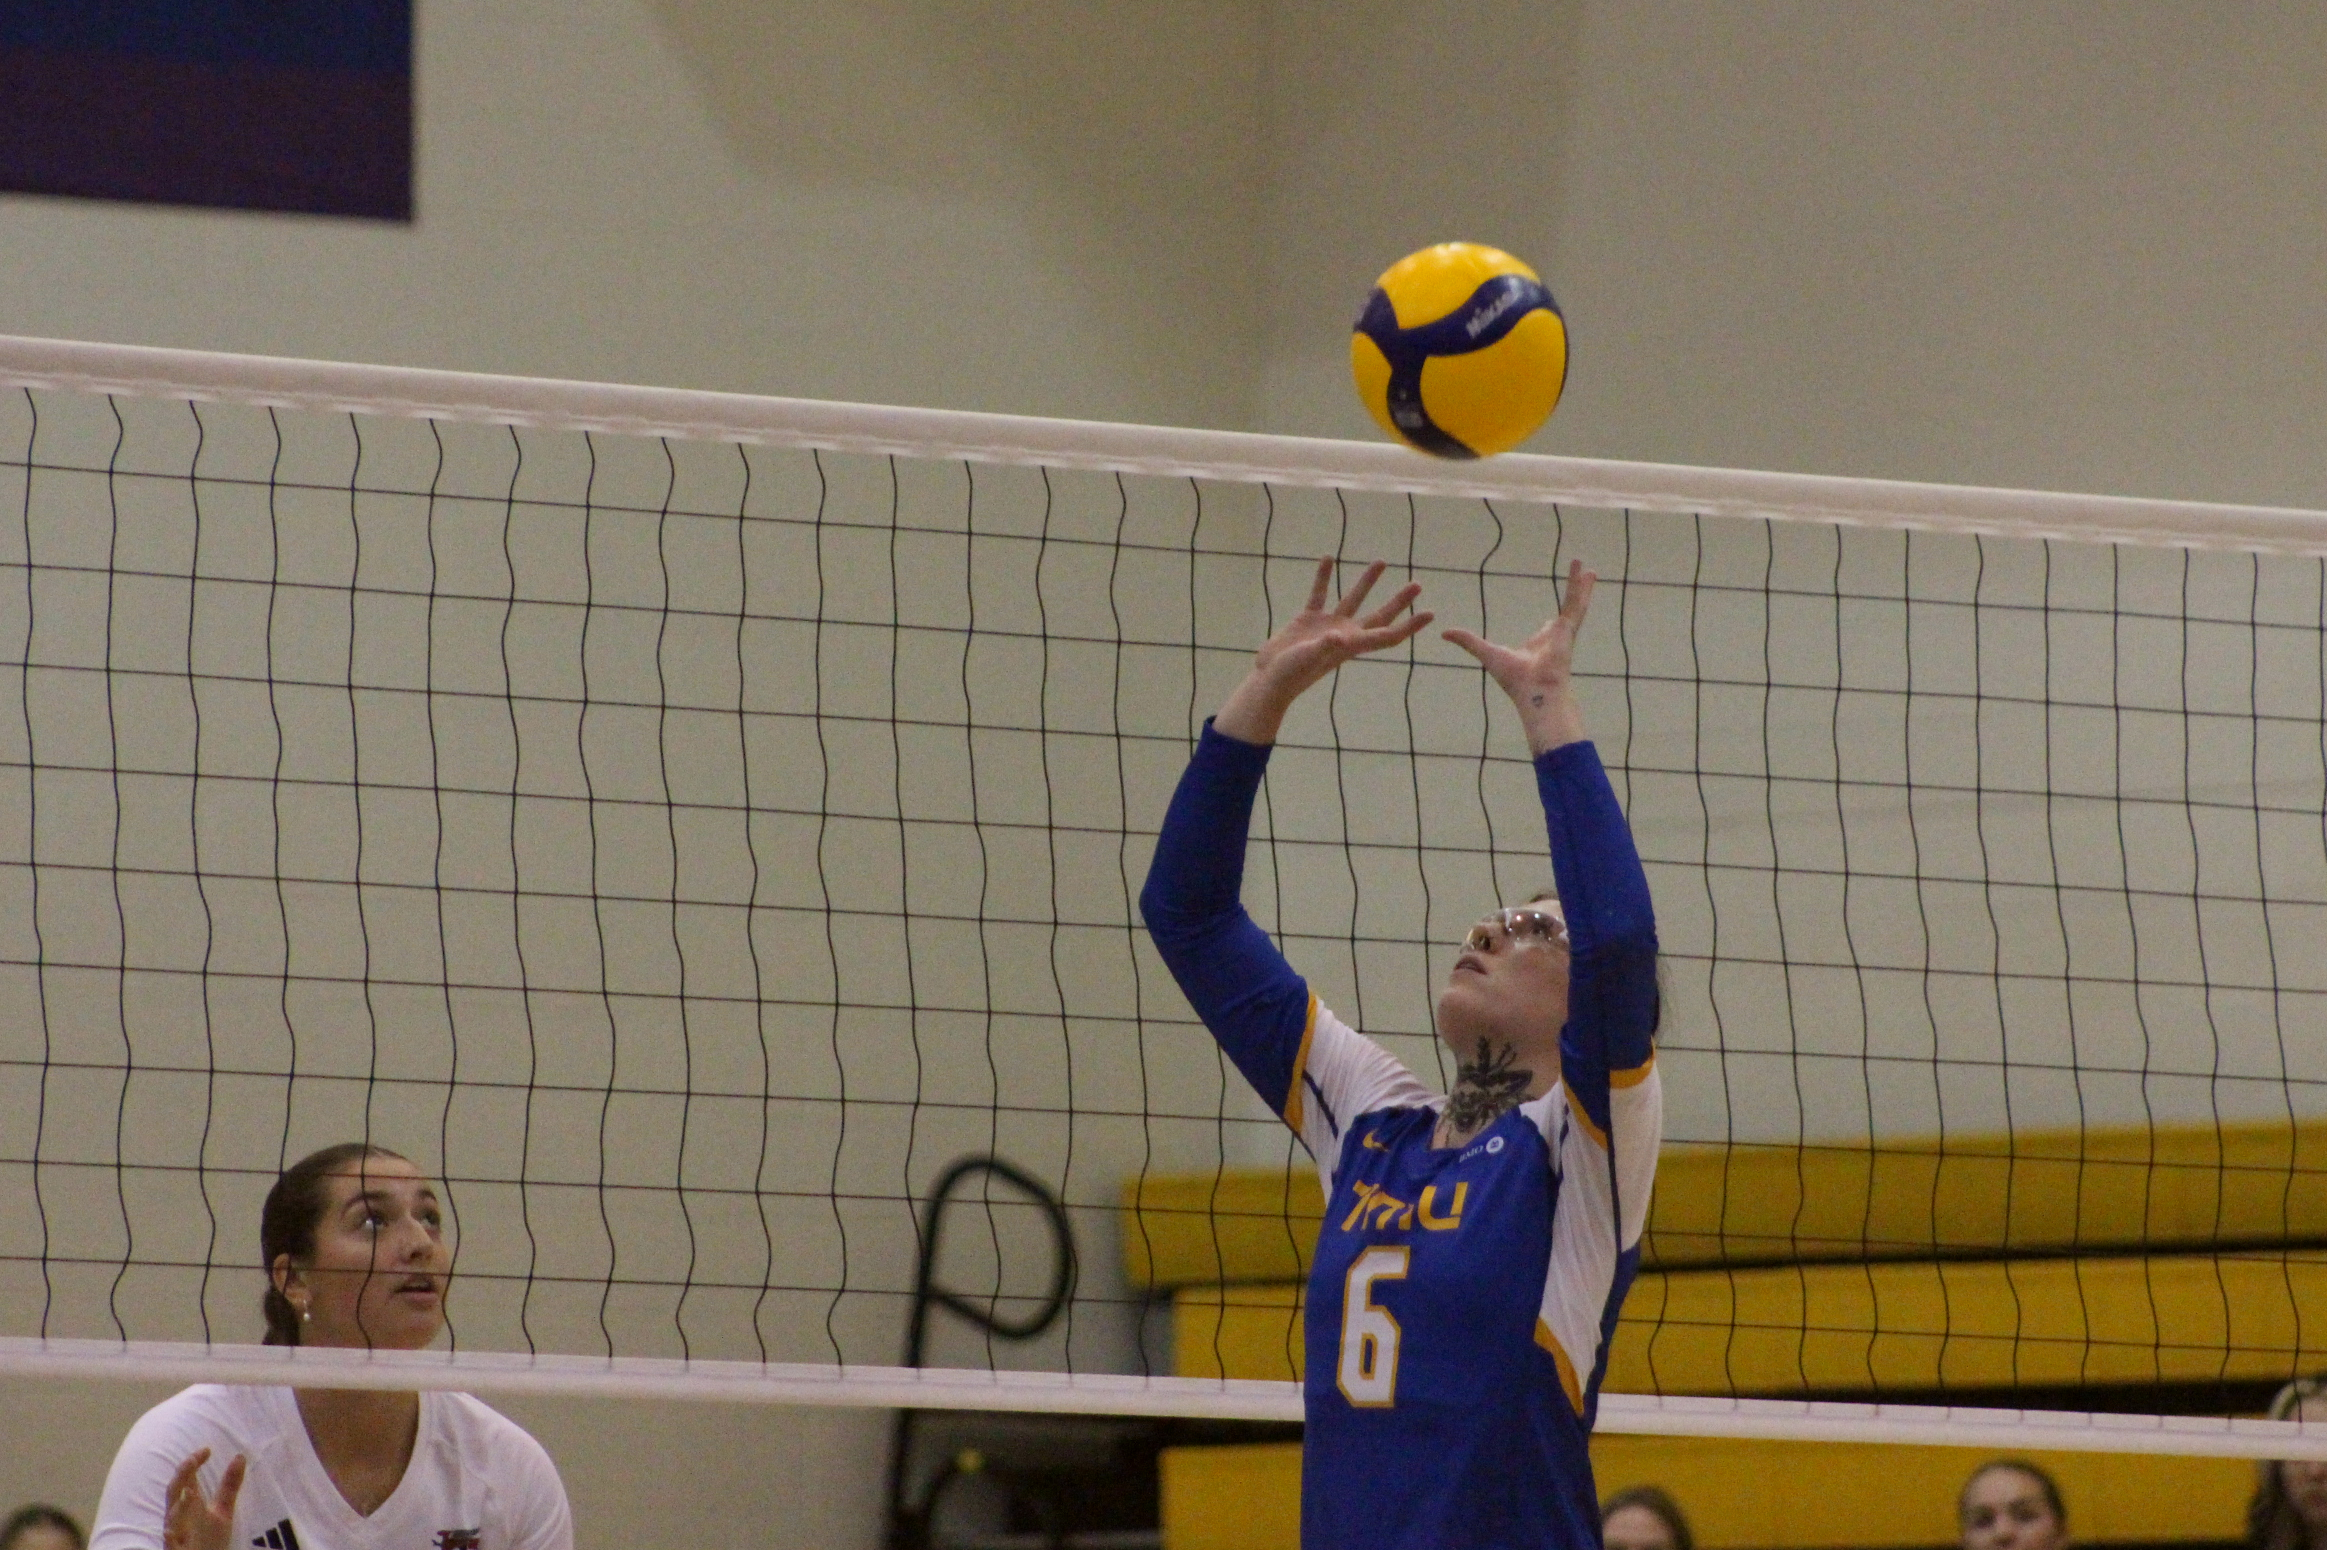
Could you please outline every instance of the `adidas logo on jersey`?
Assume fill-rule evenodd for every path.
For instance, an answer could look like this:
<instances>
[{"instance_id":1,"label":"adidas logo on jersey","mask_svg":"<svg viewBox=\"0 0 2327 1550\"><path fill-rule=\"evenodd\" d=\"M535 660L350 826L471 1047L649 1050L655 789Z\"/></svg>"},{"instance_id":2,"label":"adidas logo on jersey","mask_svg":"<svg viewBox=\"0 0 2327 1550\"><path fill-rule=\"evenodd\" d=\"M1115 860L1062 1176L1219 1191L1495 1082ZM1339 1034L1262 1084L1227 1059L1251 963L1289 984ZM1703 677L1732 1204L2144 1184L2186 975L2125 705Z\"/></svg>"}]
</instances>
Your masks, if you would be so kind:
<instances>
[{"instance_id":1,"label":"adidas logo on jersey","mask_svg":"<svg viewBox=\"0 0 2327 1550\"><path fill-rule=\"evenodd\" d=\"M250 1541L255 1550L300 1550L300 1544L291 1520L287 1517Z\"/></svg>"},{"instance_id":2,"label":"adidas logo on jersey","mask_svg":"<svg viewBox=\"0 0 2327 1550\"><path fill-rule=\"evenodd\" d=\"M481 1550L481 1527L462 1529L447 1529L438 1531L433 1542L437 1550Z\"/></svg>"}]
</instances>

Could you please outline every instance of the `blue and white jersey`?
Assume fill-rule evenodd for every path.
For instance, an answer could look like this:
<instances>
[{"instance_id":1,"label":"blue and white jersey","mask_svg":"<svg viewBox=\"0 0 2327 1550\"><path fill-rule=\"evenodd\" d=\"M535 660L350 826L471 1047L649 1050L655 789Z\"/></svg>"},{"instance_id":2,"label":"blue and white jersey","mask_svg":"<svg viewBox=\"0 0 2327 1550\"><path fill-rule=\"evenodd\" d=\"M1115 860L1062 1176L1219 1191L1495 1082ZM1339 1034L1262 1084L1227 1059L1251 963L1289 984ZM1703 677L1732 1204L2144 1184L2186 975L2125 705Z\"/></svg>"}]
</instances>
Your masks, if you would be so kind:
<instances>
[{"instance_id":1,"label":"blue and white jersey","mask_svg":"<svg viewBox=\"0 0 2327 1550\"><path fill-rule=\"evenodd\" d=\"M1661 1131L1661 1094L1654 1061L1656 939L1644 873L1596 752L1587 742L1552 750L1536 762L1571 948L1570 1017L1561 1034L1562 1076L1550 1091L1505 1114L1459 1150L1431 1144L1444 1101L1392 1055L1323 1008L1240 905L1242 862L1251 809L1269 752L1206 729L1168 813L1141 905L1150 931L1190 1001L1248 1080L1297 1132L1318 1164L1327 1205L1306 1294L1303 1546L1460 1550L1598 1546L1599 1515L1587 1444L1609 1340L1637 1264Z\"/></svg>"}]
</instances>

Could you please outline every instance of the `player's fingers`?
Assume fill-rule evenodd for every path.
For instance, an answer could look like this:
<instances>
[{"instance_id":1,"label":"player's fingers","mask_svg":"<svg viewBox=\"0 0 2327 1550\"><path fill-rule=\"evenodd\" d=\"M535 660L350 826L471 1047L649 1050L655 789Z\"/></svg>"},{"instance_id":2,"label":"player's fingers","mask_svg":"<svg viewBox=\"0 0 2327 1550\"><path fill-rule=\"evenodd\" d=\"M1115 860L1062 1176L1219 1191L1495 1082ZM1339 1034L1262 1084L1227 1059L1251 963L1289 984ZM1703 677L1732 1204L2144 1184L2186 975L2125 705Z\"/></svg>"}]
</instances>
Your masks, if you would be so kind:
<instances>
[{"instance_id":1,"label":"player's fingers","mask_svg":"<svg viewBox=\"0 0 2327 1550\"><path fill-rule=\"evenodd\" d=\"M1397 592L1380 607L1364 617L1360 623L1370 629L1385 626L1419 597L1422 589L1419 583L1409 582L1399 588Z\"/></svg>"},{"instance_id":2,"label":"player's fingers","mask_svg":"<svg viewBox=\"0 0 2327 1550\"><path fill-rule=\"evenodd\" d=\"M1433 616L1426 611L1389 625L1367 629L1358 637L1357 648L1358 653L1368 653L1401 643L1411 638L1430 622Z\"/></svg>"},{"instance_id":3,"label":"player's fingers","mask_svg":"<svg viewBox=\"0 0 2327 1550\"><path fill-rule=\"evenodd\" d=\"M1579 623L1588 611L1599 578L1596 572L1578 563L1573 568L1562 611L1570 615Z\"/></svg>"},{"instance_id":4,"label":"player's fingers","mask_svg":"<svg viewBox=\"0 0 2327 1550\"><path fill-rule=\"evenodd\" d=\"M214 1506L215 1513L230 1522L234 1514L235 1505L247 1471L247 1457L238 1454L226 1467Z\"/></svg>"},{"instance_id":5,"label":"player's fingers","mask_svg":"<svg viewBox=\"0 0 2327 1550\"><path fill-rule=\"evenodd\" d=\"M1560 617L1568 621L1571 630L1580 630L1587 612L1597 579L1596 573L1584 568L1580 561L1571 562L1567 591L1560 608Z\"/></svg>"},{"instance_id":6,"label":"player's fingers","mask_svg":"<svg viewBox=\"0 0 2327 1550\"><path fill-rule=\"evenodd\" d=\"M199 1471L210 1455L210 1449L204 1448L199 1450L180 1464L174 1473L169 1484L165 1500L173 1504L195 1487Z\"/></svg>"},{"instance_id":7,"label":"player's fingers","mask_svg":"<svg viewBox=\"0 0 2327 1550\"><path fill-rule=\"evenodd\" d=\"M1522 654L1465 630L1457 628L1443 632L1443 637L1472 655L1497 684L1508 689L1516 674L1524 669Z\"/></svg>"},{"instance_id":8,"label":"player's fingers","mask_svg":"<svg viewBox=\"0 0 2327 1550\"><path fill-rule=\"evenodd\" d=\"M1354 617L1373 586L1386 569L1386 562L1376 560L1367 566L1355 585L1345 592L1335 612L1343 617Z\"/></svg>"},{"instance_id":9,"label":"player's fingers","mask_svg":"<svg viewBox=\"0 0 2327 1550\"><path fill-rule=\"evenodd\" d=\"M1473 632L1459 627L1453 627L1441 632L1441 638L1458 646L1483 664L1488 661L1489 643Z\"/></svg>"},{"instance_id":10,"label":"player's fingers","mask_svg":"<svg viewBox=\"0 0 2327 1550\"><path fill-rule=\"evenodd\" d=\"M1334 556L1326 555L1318 559L1306 605L1309 611L1321 611L1326 607L1335 564Z\"/></svg>"}]
</instances>

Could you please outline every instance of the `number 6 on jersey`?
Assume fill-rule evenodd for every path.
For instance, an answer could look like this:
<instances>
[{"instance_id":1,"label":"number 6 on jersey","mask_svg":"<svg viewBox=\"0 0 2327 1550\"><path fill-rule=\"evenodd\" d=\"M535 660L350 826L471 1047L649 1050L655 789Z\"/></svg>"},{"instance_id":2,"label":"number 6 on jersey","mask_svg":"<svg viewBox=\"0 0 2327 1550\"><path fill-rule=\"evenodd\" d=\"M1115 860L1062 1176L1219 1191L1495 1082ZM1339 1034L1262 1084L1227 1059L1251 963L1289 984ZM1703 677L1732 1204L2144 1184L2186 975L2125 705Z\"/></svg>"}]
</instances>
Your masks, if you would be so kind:
<instances>
[{"instance_id":1,"label":"number 6 on jersey","mask_svg":"<svg viewBox=\"0 0 2327 1550\"><path fill-rule=\"evenodd\" d=\"M1378 1246L1367 1249L1356 1258L1346 1275L1338 1369L1338 1387L1353 1407L1388 1408L1394 1401L1401 1329L1393 1316L1371 1299L1376 1282L1402 1279L1408 1274L1410 1250L1403 1246Z\"/></svg>"}]
</instances>

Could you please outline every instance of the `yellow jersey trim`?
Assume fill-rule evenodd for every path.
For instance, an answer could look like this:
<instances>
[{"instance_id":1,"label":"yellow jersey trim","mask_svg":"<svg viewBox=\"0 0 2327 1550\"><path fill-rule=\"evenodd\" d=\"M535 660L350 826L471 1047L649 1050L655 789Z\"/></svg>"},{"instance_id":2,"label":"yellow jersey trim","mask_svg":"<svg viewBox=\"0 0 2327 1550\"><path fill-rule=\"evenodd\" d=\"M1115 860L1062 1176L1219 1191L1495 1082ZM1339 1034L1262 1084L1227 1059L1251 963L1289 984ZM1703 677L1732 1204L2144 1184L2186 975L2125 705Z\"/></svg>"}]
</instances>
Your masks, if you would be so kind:
<instances>
[{"instance_id":1,"label":"yellow jersey trim","mask_svg":"<svg viewBox=\"0 0 2327 1550\"><path fill-rule=\"evenodd\" d=\"M1580 1417L1585 1409L1583 1391L1574 1366L1561 1344L1546 1322L1539 1317L1534 1334L1535 1342L1553 1358L1563 1389L1572 1407Z\"/></svg>"},{"instance_id":2,"label":"yellow jersey trim","mask_svg":"<svg viewBox=\"0 0 2327 1550\"><path fill-rule=\"evenodd\" d=\"M1304 1030L1290 1075L1288 1094L1282 1116L1297 1135L1303 1132L1305 1109L1303 1088L1308 1057L1315 1030L1319 1004L1317 997L1313 991L1309 998Z\"/></svg>"},{"instance_id":3,"label":"yellow jersey trim","mask_svg":"<svg viewBox=\"0 0 2327 1550\"><path fill-rule=\"evenodd\" d=\"M1611 1087L1618 1089L1630 1088L1638 1085L1645 1080L1655 1067L1655 1056L1653 1051L1648 1061L1636 1068L1620 1071L1611 1071L1609 1078Z\"/></svg>"}]
</instances>

